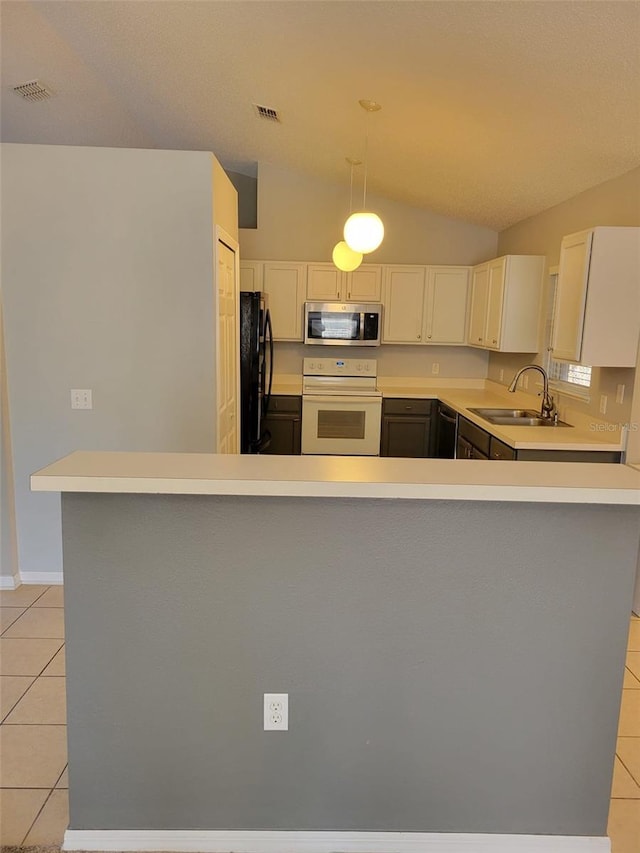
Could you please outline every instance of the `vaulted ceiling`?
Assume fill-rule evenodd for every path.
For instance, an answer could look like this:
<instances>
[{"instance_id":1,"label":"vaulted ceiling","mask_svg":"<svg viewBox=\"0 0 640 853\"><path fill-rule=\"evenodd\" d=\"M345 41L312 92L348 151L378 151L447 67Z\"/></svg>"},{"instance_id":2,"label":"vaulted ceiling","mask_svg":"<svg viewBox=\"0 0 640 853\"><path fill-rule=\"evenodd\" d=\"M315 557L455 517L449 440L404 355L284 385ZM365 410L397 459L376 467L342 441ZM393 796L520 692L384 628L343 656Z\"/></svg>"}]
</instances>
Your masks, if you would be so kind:
<instances>
[{"instance_id":1,"label":"vaulted ceiling","mask_svg":"<svg viewBox=\"0 0 640 853\"><path fill-rule=\"evenodd\" d=\"M363 157L365 132L369 134L369 192L499 230L640 165L640 3L572 0L468 0L464 2L340 0L176 0L1 0L2 93L1 132L3 141L35 143L212 150L227 168L251 174L262 160L348 186L349 172L345 157ZM28 102L12 91L14 86L37 78L55 93L42 102ZM254 104L277 108L280 123L257 118ZM379 101L382 111L368 115L357 104L362 97Z\"/></svg>"}]
</instances>

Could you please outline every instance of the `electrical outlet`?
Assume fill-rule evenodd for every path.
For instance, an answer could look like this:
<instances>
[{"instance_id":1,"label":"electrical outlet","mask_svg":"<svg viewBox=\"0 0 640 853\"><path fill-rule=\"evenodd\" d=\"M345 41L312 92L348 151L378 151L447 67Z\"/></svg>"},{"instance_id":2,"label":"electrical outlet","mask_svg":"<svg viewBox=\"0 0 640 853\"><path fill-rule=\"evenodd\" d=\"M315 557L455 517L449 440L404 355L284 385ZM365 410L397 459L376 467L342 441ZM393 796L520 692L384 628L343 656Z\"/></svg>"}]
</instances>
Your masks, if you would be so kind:
<instances>
[{"instance_id":1,"label":"electrical outlet","mask_svg":"<svg viewBox=\"0 0 640 853\"><path fill-rule=\"evenodd\" d=\"M71 409L92 409L92 391L89 389L71 389Z\"/></svg>"},{"instance_id":2,"label":"electrical outlet","mask_svg":"<svg viewBox=\"0 0 640 853\"><path fill-rule=\"evenodd\" d=\"M624 400L625 386L624 384L618 384L616 391L616 403L622 404Z\"/></svg>"},{"instance_id":3,"label":"electrical outlet","mask_svg":"<svg viewBox=\"0 0 640 853\"><path fill-rule=\"evenodd\" d=\"M503 382L504 378L504 369L500 369L499 374L499 381L502 382Z\"/></svg>"},{"instance_id":4,"label":"electrical outlet","mask_svg":"<svg viewBox=\"0 0 640 853\"><path fill-rule=\"evenodd\" d=\"M599 410L601 414L606 414L607 408L607 396L605 395L601 395L600 398Z\"/></svg>"},{"instance_id":5,"label":"electrical outlet","mask_svg":"<svg viewBox=\"0 0 640 853\"><path fill-rule=\"evenodd\" d=\"M522 377L522 387L524 391L528 390L529 379L528 375L524 374Z\"/></svg>"},{"instance_id":6,"label":"electrical outlet","mask_svg":"<svg viewBox=\"0 0 640 853\"><path fill-rule=\"evenodd\" d=\"M288 694L264 694L264 731L270 731L277 730L284 731L288 730Z\"/></svg>"},{"instance_id":7,"label":"electrical outlet","mask_svg":"<svg viewBox=\"0 0 640 853\"><path fill-rule=\"evenodd\" d=\"M432 362L432 374L434 375L438 375L439 373L440 367L439 363L434 362L433 364Z\"/></svg>"}]
</instances>

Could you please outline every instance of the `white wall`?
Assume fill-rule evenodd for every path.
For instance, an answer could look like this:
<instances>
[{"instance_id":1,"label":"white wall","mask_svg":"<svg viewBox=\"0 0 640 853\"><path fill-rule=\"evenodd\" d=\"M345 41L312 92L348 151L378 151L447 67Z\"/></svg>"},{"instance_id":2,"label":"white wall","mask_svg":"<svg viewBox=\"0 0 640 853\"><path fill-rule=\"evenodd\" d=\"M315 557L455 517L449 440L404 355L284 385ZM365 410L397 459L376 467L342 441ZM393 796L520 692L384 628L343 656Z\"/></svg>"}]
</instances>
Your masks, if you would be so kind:
<instances>
[{"instance_id":1,"label":"white wall","mask_svg":"<svg viewBox=\"0 0 640 853\"><path fill-rule=\"evenodd\" d=\"M4 337L4 327L2 307L2 294L0 290L0 588L4 587L11 588L15 586L18 573L14 494L13 465L8 410L8 395Z\"/></svg>"},{"instance_id":2,"label":"white wall","mask_svg":"<svg viewBox=\"0 0 640 853\"><path fill-rule=\"evenodd\" d=\"M378 374L381 378L402 376L409 377L433 378L432 365L437 361L439 368L438 379L449 378L485 378L487 374L489 354L482 350L469 347L437 346L386 345L365 351L361 348L339 347L331 347L319 354L339 358L353 357L355 352L358 356L377 359ZM302 343L276 343L274 357L274 373L280 374L298 375L302 373L302 358L318 354L318 348L307 347Z\"/></svg>"},{"instance_id":3,"label":"white wall","mask_svg":"<svg viewBox=\"0 0 640 853\"><path fill-rule=\"evenodd\" d=\"M529 253L546 255L547 267L558 265L561 244L563 236L598 225L617 226L640 226L640 167L624 175L592 188L504 231L499 235L498 254ZM590 403L580 403L565 397L566 404L580 412L602 419L599 409L600 394L605 394L608 399L606 419L612 423L626 424L631 416L635 370L631 368L594 368ZM492 354L489 364L489 378L499 382L499 370L504 369L504 381L507 385L516 370L529 361L542 363L543 353L535 355ZM625 399L621 405L615 402L616 388L618 384L625 384ZM640 420L640 410L637 409L636 420Z\"/></svg>"},{"instance_id":4,"label":"white wall","mask_svg":"<svg viewBox=\"0 0 640 853\"><path fill-rule=\"evenodd\" d=\"M257 259L312 261L331 261L332 248L342 238L342 228L349 213L349 188L347 179L344 184L333 184L262 162L258 170L258 229L240 229L240 252L243 259ZM497 245L497 233L487 228L452 219L368 194L368 206L380 214L385 226L385 238L380 248L366 257L372 263L474 264L495 256Z\"/></svg>"},{"instance_id":5,"label":"white wall","mask_svg":"<svg viewBox=\"0 0 640 853\"><path fill-rule=\"evenodd\" d=\"M23 580L48 579L61 571L59 496L29 492L29 474L75 449L194 451L215 450L215 360L213 308L214 264L212 182L213 155L203 152L84 148L60 146L2 145L2 265L9 408L14 467L19 566ZM71 388L90 388L93 392L93 411L71 411ZM222 206L220 223L235 236L229 202L236 191L232 188Z\"/></svg>"}]
</instances>

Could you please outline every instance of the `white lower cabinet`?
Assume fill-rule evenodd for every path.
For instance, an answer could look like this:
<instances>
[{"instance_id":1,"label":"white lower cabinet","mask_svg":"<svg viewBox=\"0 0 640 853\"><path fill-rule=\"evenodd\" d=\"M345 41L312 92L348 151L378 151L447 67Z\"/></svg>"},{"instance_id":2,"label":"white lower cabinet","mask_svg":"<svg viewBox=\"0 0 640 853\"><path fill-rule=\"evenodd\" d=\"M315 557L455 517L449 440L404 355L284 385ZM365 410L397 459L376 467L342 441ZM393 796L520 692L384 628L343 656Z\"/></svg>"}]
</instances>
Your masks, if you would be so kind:
<instances>
[{"instance_id":1,"label":"white lower cabinet","mask_svg":"<svg viewBox=\"0 0 640 853\"><path fill-rule=\"evenodd\" d=\"M540 312L543 288L543 279L545 260L544 256L519 255L508 255L474 266L472 273L470 318L469 322L468 343L473 346L504 352L538 352L539 342Z\"/></svg>"},{"instance_id":2,"label":"white lower cabinet","mask_svg":"<svg viewBox=\"0 0 640 853\"><path fill-rule=\"evenodd\" d=\"M465 344L469 278L470 267L428 266L399 266L384 267L383 292L384 318L382 343L458 345Z\"/></svg>"},{"instance_id":3,"label":"white lower cabinet","mask_svg":"<svg viewBox=\"0 0 640 853\"><path fill-rule=\"evenodd\" d=\"M552 353L554 359L597 366L632 367L636 365L640 324L640 227L598 227L567 236L562 240L555 302Z\"/></svg>"}]
</instances>

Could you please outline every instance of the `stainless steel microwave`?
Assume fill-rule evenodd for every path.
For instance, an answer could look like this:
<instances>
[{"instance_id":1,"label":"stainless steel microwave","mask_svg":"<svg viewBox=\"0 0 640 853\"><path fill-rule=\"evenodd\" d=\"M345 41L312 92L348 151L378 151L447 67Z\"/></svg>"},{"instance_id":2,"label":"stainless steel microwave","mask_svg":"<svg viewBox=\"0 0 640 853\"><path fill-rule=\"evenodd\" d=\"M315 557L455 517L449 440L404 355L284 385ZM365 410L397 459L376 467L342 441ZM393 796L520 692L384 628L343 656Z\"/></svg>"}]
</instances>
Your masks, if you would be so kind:
<instances>
[{"instance_id":1,"label":"stainless steel microwave","mask_svg":"<svg viewBox=\"0 0 640 853\"><path fill-rule=\"evenodd\" d=\"M382 326L382 305L377 303L306 302L304 318L305 326L304 344L323 345L379 346Z\"/></svg>"}]
</instances>

